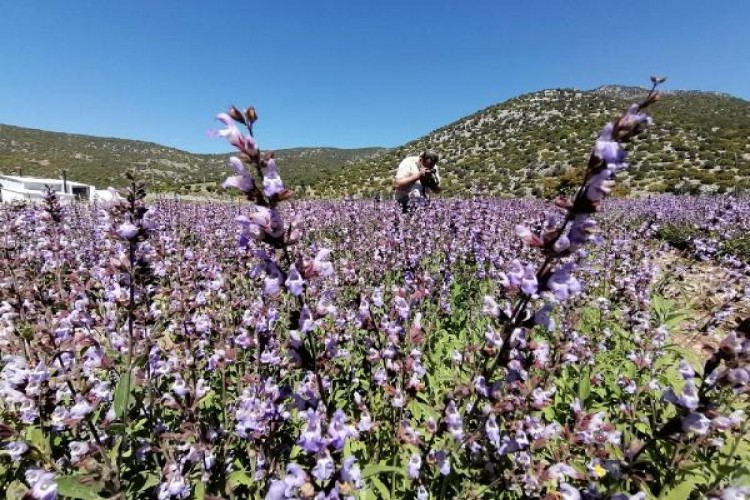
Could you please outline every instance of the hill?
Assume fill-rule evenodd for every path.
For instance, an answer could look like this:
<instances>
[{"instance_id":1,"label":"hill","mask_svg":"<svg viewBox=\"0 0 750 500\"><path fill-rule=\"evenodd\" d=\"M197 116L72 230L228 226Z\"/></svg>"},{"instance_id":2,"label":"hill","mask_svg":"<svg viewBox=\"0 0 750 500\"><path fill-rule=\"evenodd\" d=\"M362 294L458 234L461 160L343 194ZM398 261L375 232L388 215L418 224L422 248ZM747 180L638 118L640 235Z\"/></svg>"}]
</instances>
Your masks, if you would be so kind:
<instances>
[{"instance_id":1,"label":"hill","mask_svg":"<svg viewBox=\"0 0 750 500\"><path fill-rule=\"evenodd\" d=\"M605 122L616 116L632 102L645 96L646 89L608 85L589 91L562 89L533 92L487 108L434 131L401 147L383 152L313 187L321 197L348 194L371 196L376 192L388 193L392 176L401 158L429 147L440 153L446 195L469 195L473 193L514 196L534 195L552 196L579 178L578 171L586 162L595 137ZM629 146L631 167L621 178L617 194L661 192L690 193L750 190L750 102L717 92L687 91L663 92L663 99L650 110L656 124L643 136Z\"/></svg>"},{"instance_id":2,"label":"hill","mask_svg":"<svg viewBox=\"0 0 750 500\"><path fill-rule=\"evenodd\" d=\"M645 96L645 88L606 85L593 90L558 89L533 92L491 106L438 129L395 149L376 148L348 149L324 148L296 148L276 151L283 180L301 195L323 197L388 195L394 171L402 157L431 147L440 153L446 196L485 194L504 196L551 196L571 187L578 178L597 133L605 122L618 115L628 104ZM631 167L621 178L617 194L725 192L731 190L750 190L750 102L721 93L698 91L667 91L651 111L656 125L629 147ZM65 168L69 178L102 186L121 185L123 172L136 167L151 186L150 190L215 191L228 172L227 155L199 155L147 142L50 132L0 124L0 172L59 177Z\"/></svg>"},{"instance_id":3,"label":"hill","mask_svg":"<svg viewBox=\"0 0 750 500\"><path fill-rule=\"evenodd\" d=\"M66 169L68 178L102 187L122 185L123 173L132 168L137 169L153 190L168 190L189 191L202 184L215 186L229 174L228 155L209 155L195 154L148 142L53 132L0 124L0 173L58 178ZM313 147L278 150L275 155L283 169L285 181L291 185L307 185L328 177L342 168L380 152L383 148L344 149Z\"/></svg>"}]
</instances>

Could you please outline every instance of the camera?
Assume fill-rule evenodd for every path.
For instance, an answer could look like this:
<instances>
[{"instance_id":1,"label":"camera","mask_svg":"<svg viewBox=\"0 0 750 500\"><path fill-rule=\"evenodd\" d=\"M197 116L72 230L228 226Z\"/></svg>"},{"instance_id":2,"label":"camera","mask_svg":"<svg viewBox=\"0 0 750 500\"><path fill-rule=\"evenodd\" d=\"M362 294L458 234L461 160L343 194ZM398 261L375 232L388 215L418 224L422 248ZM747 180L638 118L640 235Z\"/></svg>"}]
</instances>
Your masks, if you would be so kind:
<instances>
[{"instance_id":1,"label":"camera","mask_svg":"<svg viewBox=\"0 0 750 500\"><path fill-rule=\"evenodd\" d=\"M437 187L438 184L437 179L433 170L428 170L422 178L422 182L424 186L432 189L433 188Z\"/></svg>"}]
</instances>

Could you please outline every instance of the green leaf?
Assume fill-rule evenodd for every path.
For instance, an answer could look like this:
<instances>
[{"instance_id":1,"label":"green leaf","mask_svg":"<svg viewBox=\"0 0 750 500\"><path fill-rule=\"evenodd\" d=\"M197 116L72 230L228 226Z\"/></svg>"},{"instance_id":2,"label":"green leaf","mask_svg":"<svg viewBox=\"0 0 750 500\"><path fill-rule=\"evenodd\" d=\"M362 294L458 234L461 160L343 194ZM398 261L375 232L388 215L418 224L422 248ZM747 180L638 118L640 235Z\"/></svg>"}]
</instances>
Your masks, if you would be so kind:
<instances>
[{"instance_id":1,"label":"green leaf","mask_svg":"<svg viewBox=\"0 0 750 500\"><path fill-rule=\"evenodd\" d=\"M373 491L368 488L359 491L360 499L361 500L378 500L378 498Z\"/></svg>"},{"instance_id":2,"label":"green leaf","mask_svg":"<svg viewBox=\"0 0 750 500\"><path fill-rule=\"evenodd\" d=\"M386 485L376 477L369 478L369 482L377 489L380 499L388 500L391 498L390 493Z\"/></svg>"},{"instance_id":3,"label":"green leaf","mask_svg":"<svg viewBox=\"0 0 750 500\"><path fill-rule=\"evenodd\" d=\"M103 500L97 493L102 489L102 484L93 482L84 484L79 482L87 476L75 475L68 476L58 476L56 480L58 489L58 494L65 497L82 500Z\"/></svg>"},{"instance_id":4,"label":"green leaf","mask_svg":"<svg viewBox=\"0 0 750 500\"><path fill-rule=\"evenodd\" d=\"M39 450L45 457L49 457L51 453L49 441L48 441L40 427L31 427L26 429L26 440Z\"/></svg>"},{"instance_id":5,"label":"green leaf","mask_svg":"<svg viewBox=\"0 0 750 500\"><path fill-rule=\"evenodd\" d=\"M11 482L7 489L5 493L7 500L22 500L26 495L29 491L27 487L19 480L14 480L16 481Z\"/></svg>"},{"instance_id":6,"label":"green leaf","mask_svg":"<svg viewBox=\"0 0 750 500\"><path fill-rule=\"evenodd\" d=\"M135 402L133 397L131 397L135 387L131 381L132 379L132 372L128 372L121 375L120 379L115 390L114 399L114 410L116 418L121 418L124 414Z\"/></svg>"},{"instance_id":7,"label":"green leaf","mask_svg":"<svg viewBox=\"0 0 750 500\"><path fill-rule=\"evenodd\" d=\"M290 453L290 459L294 460L295 459L301 454L303 450L300 446L296 445L294 445Z\"/></svg>"},{"instance_id":8,"label":"green leaf","mask_svg":"<svg viewBox=\"0 0 750 500\"><path fill-rule=\"evenodd\" d=\"M149 472L146 476L143 486L141 487L141 491L144 491L160 484L160 479L158 475Z\"/></svg>"},{"instance_id":9,"label":"green leaf","mask_svg":"<svg viewBox=\"0 0 750 500\"><path fill-rule=\"evenodd\" d=\"M241 470L230 473L227 479L227 485L228 489L232 491L241 485L248 486L254 485L254 481L250 475L248 475L248 471Z\"/></svg>"},{"instance_id":10,"label":"green leaf","mask_svg":"<svg viewBox=\"0 0 750 500\"><path fill-rule=\"evenodd\" d=\"M636 430L644 434L649 435L651 431L651 428L649 424L644 422L636 422L634 426Z\"/></svg>"},{"instance_id":11,"label":"green leaf","mask_svg":"<svg viewBox=\"0 0 750 500\"><path fill-rule=\"evenodd\" d=\"M107 432L111 435L121 435L125 433L126 427L124 423L118 422L112 422L107 427Z\"/></svg>"},{"instance_id":12,"label":"green leaf","mask_svg":"<svg viewBox=\"0 0 750 500\"><path fill-rule=\"evenodd\" d=\"M679 484L673 488L664 492L663 494L659 496L659 500L685 500L689 498L692 491L694 491L697 482L693 479L688 479Z\"/></svg>"},{"instance_id":13,"label":"green leaf","mask_svg":"<svg viewBox=\"0 0 750 500\"><path fill-rule=\"evenodd\" d=\"M196 482L195 489L195 493L194 498L197 500L205 500L205 497L206 483L200 480Z\"/></svg>"},{"instance_id":14,"label":"green leaf","mask_svg":"<svg viewBox=\"0 0 750 500\"><path fill-rule=\"evenodd\" d=\"M581 403L585 403L591 393L591 385L590 383L591 379L589 370L588 368L581 371L578 387L578 398L580 399Z\"/></svg>"},{"instance_id":15,"label":"green leaf","mask_svg":"<svg viewBox=\"0 0 750 500\"><path fill-rule=\"evenodd\" d=\"M122 437L120 436L115 439L114 445L108 450L107 454L109 458L112 463L116 463L119 453L119 449L122 444Z\"/></svg>"},{"instance_id":16,"label":"green leaf","mask_svg":"<svg viewBox=\"0 0 750 500\"><path fill-rule=\"evenodd\" d=\"M128 486L128 490L129 496L139 497L143 496L143 493L160 484L160 477L153 473L142 472L133 479Z\"/></svg>"},{"instance_id":17,"label":"green leaf","mask_svg":"<svg viewBox=\"0 0 750 500\"><path fill-rule=\"evenodd\" d=\"M143 418L133 422L131 429L132 432L136 432L145 428L146 428L149 423L149 419L147 418Z\"/></svg>"},{"instance_id":18,"label":"green leaf","mask_svg":"<svg viewBox=\"0 0 750 500\"><path fill-rule=\"evenodd\" d=\"M404 476L404 472L403 468L393 466L384 464L369 464L362 470L361 475L363 479L380 474L385 473L396 473Z\"/></svg>"},{"instance_id":19,"label":"green leaf","mask_svg":"<svg viewBox=\"0 0 750 500\"><path fill-rule=\"evenodd\" d=\"M556 415L555 413L555 409L551 406L546 406L542 411L542 413L547 421L551 421L555 420Z\"/></svg>"},{"instance_id":20,"label":"green leaf","mask_svg":"<svg viewBox=\"0 0 750 500\"><path fill-rule=\"evenodd\" d=\"M664 319L664 323L670 330L675 328L681 324L685 319L689 317L689 313L682 311L676 311L678 312L668 313Z\"/></svg>"}]
</instances>

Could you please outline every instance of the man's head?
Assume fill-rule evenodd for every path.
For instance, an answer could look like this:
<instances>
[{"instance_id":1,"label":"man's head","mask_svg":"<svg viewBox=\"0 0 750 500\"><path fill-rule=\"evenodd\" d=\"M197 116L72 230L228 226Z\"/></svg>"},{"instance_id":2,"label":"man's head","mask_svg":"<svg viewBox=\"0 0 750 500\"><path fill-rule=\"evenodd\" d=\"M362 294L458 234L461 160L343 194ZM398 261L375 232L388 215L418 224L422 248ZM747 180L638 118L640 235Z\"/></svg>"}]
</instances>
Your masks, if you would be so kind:
<instances>
[{"instance_id":1,"label":"man's head","mask_svg":"<svg viewBox=\"0 0 750 500\"><path fill-rule=\"evenodd\" d=\"M439 155L435 151L431 150L425 150L420 156L421 162L424 167L430 169L434 168L439 160Z\"/></svg>"}]
</instances>

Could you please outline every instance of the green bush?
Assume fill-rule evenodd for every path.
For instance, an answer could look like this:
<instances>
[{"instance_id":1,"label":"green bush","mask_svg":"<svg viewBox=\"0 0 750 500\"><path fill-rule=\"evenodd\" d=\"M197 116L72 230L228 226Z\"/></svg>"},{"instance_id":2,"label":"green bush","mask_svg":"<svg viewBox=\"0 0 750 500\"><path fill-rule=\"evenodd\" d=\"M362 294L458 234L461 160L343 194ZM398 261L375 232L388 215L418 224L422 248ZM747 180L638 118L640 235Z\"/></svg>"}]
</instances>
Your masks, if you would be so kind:
<instances>
[{"instance_id":1,"label":"green bush","mask_svg":"<svg viewBox=\"0 0 750 500\"><path fill-rule=\"evenodd\" d=\"M730 238L723 242L721 249L721 253L727 255L732 255L745 262L750 262L750 236L745 235Z\"/></svg>"},{"instance_id":2,"label":"green bush","mask_svg":"<svg viewBox=\"0 0 750 500\"><path fill-rule=\"evenodd\" d=\"M664 241L674 248L682 251L689 250L692 246L692 240L701 232L691 224L683 222L666 223L660 227L655 234L657 238Z\"/></svg>"}]
</instances>

